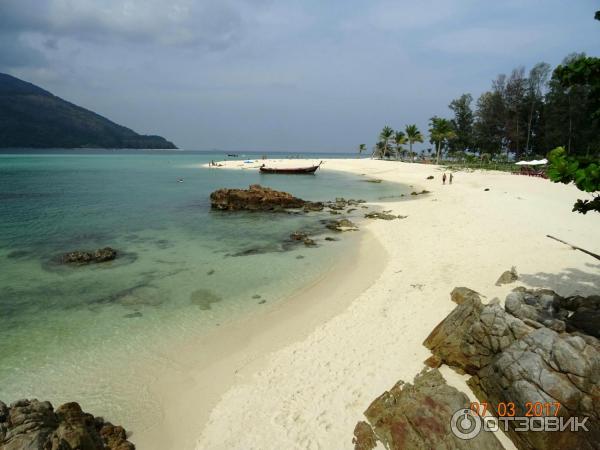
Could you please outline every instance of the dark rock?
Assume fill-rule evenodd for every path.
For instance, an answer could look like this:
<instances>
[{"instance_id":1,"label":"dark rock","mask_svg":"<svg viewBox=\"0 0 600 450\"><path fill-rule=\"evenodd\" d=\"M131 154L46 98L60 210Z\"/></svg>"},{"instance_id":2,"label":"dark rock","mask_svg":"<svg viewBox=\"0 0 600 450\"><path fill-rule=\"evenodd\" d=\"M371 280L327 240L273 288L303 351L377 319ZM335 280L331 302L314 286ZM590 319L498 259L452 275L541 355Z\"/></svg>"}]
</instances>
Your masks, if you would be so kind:
<instances>
[{"instance_id":1,"label":"dark rock","mask_svg":"<svg viewBox=\"0 0 600 450\"><path fill-rule=\"evenodd\" d=\"M290 236L290 240L291 239L295 241L300 241L306 239L308 236L308 234L304 232L296 231L297 232L293 232Z\"/></svg>"},{"instance_id":2,"label":"dark rock","mask_svg":"<svg viewBox=\"0 0 600 450\"><path fill-rule=\"evenodd\" d=\"M567 331L580 331L596 338L600 338L600 296L595 295L587 297L576 296L564 298L559 298L559 306L560 310L572 312L572 314L567 313L564 320L567 326Z\"/></svg>"},{"instance_id":3,"label":"dark rock","mask_svg":"<svg viewBox=\"0 0 600 450\"><path fill-rule=\"evenodd\" d=\"M290 208L302 208L308 203L288 193L274 190L269 188L258 185L252 185L247 189L220 189L210 194L211 203L212 209L227 210L274 211Z\"/></svg>"},{"instance_id":4,"label":"dark rock","mask_svg":"<svg viewBox=\"0 0 600 450\"><path fill-rule=\"evenodd\" d=\"M380 441L387 450L409 450L450 449L458 450L471 449L499 450L504 449L493 433L482 432L471 440L461 440L451 432L451 417L458 410L469 407L470 402L467 396L453 387L448 386L438 370L434 369L415 376L414 384L399 382L392 388L373 401L364 414L370 423L359 422L355 428L353 441L355 450L370 450L375 448L376 441Z\"/></svg>"},{"instance_id":5,"label":"dark rock","mask_svg":"<svg viewBox=\"0 0 600 450\"><path fill-rule=\"evenodd\" d=\"M257 303L260 304L265 304L266 302L266 300L262 299L264 300L261 300Z\"/></svg>"},{"instance_id":6,"label":"dark rock","mask_svg":"<svg viewBox=\"0 0 600 450\"><path fill-rule=\"evenodd\" d=\"M325 237L324 240L329 241L338 241L338 239L331 237Z\"/></svg>"},{"instance_id":7,"label":"dark rock","mask_svg":"<svg viewBox=\"0 0 600 450\"><path fill-rule=\"evenodd\" d=\"M372 183L382 183L383 180L379 179L366 179L368 180L363 180L361 181Z\"/></svg>"},{"instance_id":8,"label":"dark rock","mask_svg":"<svg viewBox=\"0 0 600 450\"><path fill-rule=\"evenodd\" d=\"M347 231L354 231L359 230L354 223L347 219L340 219L338 220L333 220L326 223L326 228L336 231L340 232Z\"/></svg>"},{"instance_id":9,"label":"dark rock","mask_svg":"<svg viewBox=\"0 0 600 450\"><path fill-rule=\"evenodd\" d=\"M490 189L489 188L485 188L484 191L490 191Z\"/></svg>"},{"instance_id":10,"label":"dark rock","mask_svg":"<svg viewBox=\"0 0 600 450\"><path fill-rule=\"evenodd\" d=\"M317 244L314 240L309 238L305 238L303 241L304 245L308 247L312 247L317 245Z\"/></svg>"},{"instance_id":11,"label":"dark rock","mask_svg":"<svg viewBox=\"0 0 600 450\"><path fill-rule=\"evenodd\" d=\"M141 317L144 315L140 312L138 311L132 313L126 314L122 317L126 318L136 318Z\"/></svg>"},{"instance_id":12,"label":"dark rock","mask_svg":"<svg viewBox=\"0 0 600 450\"><path fill-rule=\"evenodd\" d=\"M0 401L0 449L7 450L135 450L134 445L127 440L126 433L122 427L113 425L103 419L84 412L77 403L67 403L54 410L50 402L40 402L36 400L21 400L14 403L8 408Z\"/></svg>"},{"instance_id":13,"label":"dark rock","mask_svg":"<svg viewBox=\"0 0 600 450\"><path fill-rule=\"evenodd\" d=\"M365 218L375 219L388 220L393 220L398 218L397 216L383 212L369 212L364 215Z\"/></svg>"},{"instance_id":14,"label":"dark rock","mask_svg":"<svg viewBox=\"0 0 600 450\"><path fill-rule=\"evenodd\" d=\"M322 211L324 207L323 203L319 202L306 202L303 207L305 212L318 211Z\"/></svg>"},{"instance_id":15,"label":"dark rock","mask_svg":"<svg viewBox=\"0 0 600 450\"><path fill-rule=\"evenodd\" d=\"M500 286L504 284L509 284L517 280L518 280L518 275L515 267L513 266L510 271L505 271L499 278L496 282L496 286Z\"/></svg>"},{"instance_id":16,"label":"dark rock","mask_svg":"<svg viewBox=\"0 0 600 450\"><path fill-rule=\"evenodd\" d=\"M420 192L412 191L411 194L413 196L421 195L430 193L431 192L427 190L423 190Z\"/></svg>"},{"instance_id":17,"label":"dark rock","mask_svg":"<svg viewBox=\"0 0 600 450\"><path fill-rule=\"evenodd\" d=\"M256 294L252 296L252 299L260 299L261 297L261 295Z\"/></svg>"},{"instance_id":18,"label":"dark rock","mask_svg":"<svg viewBox=\"0 0 600 450\"><path fill-rule=\"evenodd\" d=\"M434 179L434 176L432 175L429 176L425 179L429 180Z\"/></svg>"},{"instance_id":19,"label":"dark rock","mask_svg":"<svg viewBox=\"0 0 600 450\"><path fill-rule=\"evenodd\" d=\"M117 251L108 246L94 251L75 251L64 254L61 258L61 262L65 264L76 264L83 265L81 264L100 263L114 260L117 256Z\"/></svg>"},{"instance_id":20,"label":"dark rock","mask_svg":"<svg viewBox=\"0 0 600 450\"><path fill-rule=\"evenodd\" d=\"M207 274L208 276L209 274L209 276L214 274L216 272L214 271L216 270L212 269L208 271Z\"/></svg>"}]
</instances>

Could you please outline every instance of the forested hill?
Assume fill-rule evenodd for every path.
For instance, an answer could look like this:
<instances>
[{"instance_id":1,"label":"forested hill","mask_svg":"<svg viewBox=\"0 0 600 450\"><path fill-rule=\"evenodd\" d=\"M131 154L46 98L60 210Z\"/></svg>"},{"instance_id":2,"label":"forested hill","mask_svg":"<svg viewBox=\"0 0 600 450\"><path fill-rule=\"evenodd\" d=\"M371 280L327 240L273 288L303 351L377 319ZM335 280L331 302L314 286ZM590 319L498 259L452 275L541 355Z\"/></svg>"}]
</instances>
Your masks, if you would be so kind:
<instances>
[{"instance_id":1,"label":"forested hill","mask_svg":"<svg viewBox=\"0 0 600 450\"><path fill-rule=\"evenodd\" d=\"M145 149L173 149L177 148L174 144L160 136L148 135L141 135L130 129L117 124L93 112L68 102L35 85L6 74L0 73L0 148L122 148Z\"/></svg>"}]
</instances>

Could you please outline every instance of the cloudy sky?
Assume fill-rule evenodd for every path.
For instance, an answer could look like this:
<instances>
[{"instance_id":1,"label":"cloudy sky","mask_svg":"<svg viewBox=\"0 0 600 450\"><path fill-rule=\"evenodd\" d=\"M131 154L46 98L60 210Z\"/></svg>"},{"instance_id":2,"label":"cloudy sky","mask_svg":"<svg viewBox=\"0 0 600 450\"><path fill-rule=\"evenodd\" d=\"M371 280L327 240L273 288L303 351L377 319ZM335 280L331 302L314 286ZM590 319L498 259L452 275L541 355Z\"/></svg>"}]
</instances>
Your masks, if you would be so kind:
<instances>
[{"instance_id":1,"label":"cloudy sky","mask_svg":"<svg viewBox=\"0 0 600 450\"><path fill-rule=\"evenodd\" d=\"M448 102L466 91L478 97L496 75L523 64L527 69L540 60L555 65L573 51L600 56L600 23L592 18L600 3L596 0L418 0L326 0L0 0L0 70L40 85L59 96L104 115L139 132L161 134L185 149L320 151L352 151L360 143L372 144L383 125L401 128L408 123L417 123L424 131L432 114L449 116Z\"/></svg>"}]
</instances>

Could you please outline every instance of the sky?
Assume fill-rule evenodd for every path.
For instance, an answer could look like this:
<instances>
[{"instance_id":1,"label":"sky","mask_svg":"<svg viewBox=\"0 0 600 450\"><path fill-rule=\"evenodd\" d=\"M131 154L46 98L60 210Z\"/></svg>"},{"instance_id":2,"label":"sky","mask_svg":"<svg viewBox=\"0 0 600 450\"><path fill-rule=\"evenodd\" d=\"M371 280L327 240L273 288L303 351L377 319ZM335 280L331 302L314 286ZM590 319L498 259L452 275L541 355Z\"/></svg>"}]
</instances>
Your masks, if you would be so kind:
<instances>
[{"instance_id":1,"label":"sky","mask_svg":"<svg viewBox=\"0 0 600 450\"><path fill-rule=\"evenodd\" d=\"M541 60L556 66L568 53L581 52L600 57L600 23L592 18L600 6L599 0L411 0L303 0L0 0L0 70L38 85L67 100L94 111L144 134L159 134L188 150L327 152L352 152L363 142L371 148L384 124L398 130L415 122L425 133L430 116L450 116L449 101L469 91L476 99L499 73L505 73L520 65L528 69Z\"/></svg>"}]
</instances>

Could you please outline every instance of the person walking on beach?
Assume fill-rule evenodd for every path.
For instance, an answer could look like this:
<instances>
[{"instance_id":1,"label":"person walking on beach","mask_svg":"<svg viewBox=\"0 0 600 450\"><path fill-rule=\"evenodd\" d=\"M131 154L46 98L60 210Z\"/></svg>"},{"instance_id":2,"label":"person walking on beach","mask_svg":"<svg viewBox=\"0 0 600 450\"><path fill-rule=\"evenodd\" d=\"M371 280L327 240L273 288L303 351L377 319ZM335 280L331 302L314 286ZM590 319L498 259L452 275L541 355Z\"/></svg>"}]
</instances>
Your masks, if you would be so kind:
<instances>
[{"instance_id":1,"label":"person walking on beach","mask_svg":"<svg viewBox=\"0 0 600 450\"><path fill-rule=\"evenodd\" d=\"M446 173L444 173L442 178L443 184L444 186L446 183Z\"/></svg>"},{"instance_id":2,"label":"person walking on beach","mask_svg":"<svg viewBox=\"0 0 600 450\"><path fill-rule=\"evenodd\" d=\"M454 174L450 173L449 178L449 183L451 186L453 179L453 175Z\"/></svg>"}]
</instances>

